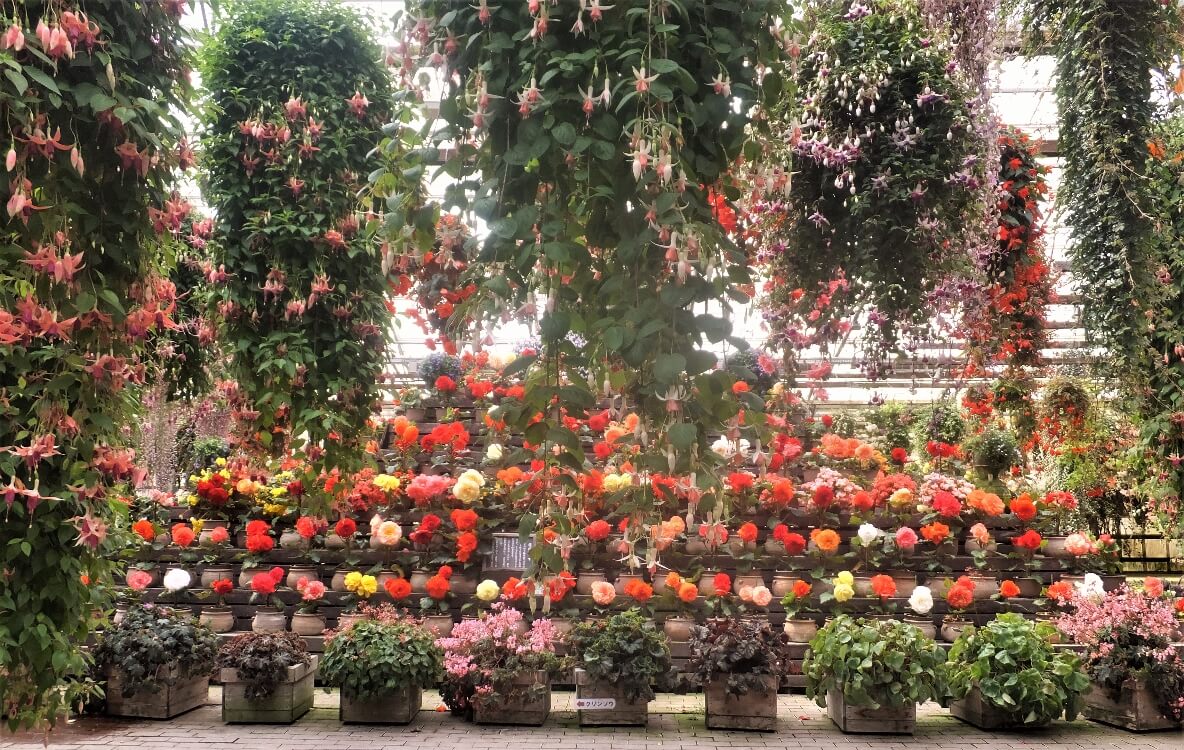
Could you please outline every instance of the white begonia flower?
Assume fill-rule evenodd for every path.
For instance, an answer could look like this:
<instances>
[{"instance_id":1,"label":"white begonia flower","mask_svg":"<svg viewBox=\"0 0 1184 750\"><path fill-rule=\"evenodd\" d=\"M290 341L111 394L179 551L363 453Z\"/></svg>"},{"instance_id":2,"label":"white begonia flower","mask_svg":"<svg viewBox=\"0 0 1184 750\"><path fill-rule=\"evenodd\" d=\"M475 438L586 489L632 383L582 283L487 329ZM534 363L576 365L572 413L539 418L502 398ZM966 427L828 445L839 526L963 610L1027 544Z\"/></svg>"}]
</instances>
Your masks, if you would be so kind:
<instances>
[{"instance_id":1,"label":"white begonia flower","mask_svg":"<svg viewBox=\"0 0 1184 750\"><path fill-rule=\"evenodd\" d=\"M926 586L917 586L909 598L908 603L911 609L916 613L920 615L926 615L932 610L934 603L932 593L930 588Z\"/></svg>"},{"instance_id":2,"label":"white begonia flower","mask_svg":"<svg viewBox=\"0 0 1184 750\"><path fill-rule=\"evenodd\" d=\"M864 523L858 528L857 535L865 547L869 545L884 533L873 525L869 523Z\"/></svg>"},{"instance_id":3,"label":"white begonia flower","mask_svg":"<svg viewBox=\"0 0 1184 750\"><path fill-rule=\"evenodd\" d=\"M504 453L503 447L497 443L492 443L486 448L485 457L488 461L494 462L502 460Z\"/></svg>"},{"instance_id":4,"label":"white begonia flower","mask_svg":"<svg viewBox=\"0 0 1184 750\"><path fill-rule=\"evenodd\" d=\"M175 593L184 590L190 586L192 579L190 574L184 569L175 568L167 571L163 579L163 587L170 593Z\"/></svg>"}]
</instances>

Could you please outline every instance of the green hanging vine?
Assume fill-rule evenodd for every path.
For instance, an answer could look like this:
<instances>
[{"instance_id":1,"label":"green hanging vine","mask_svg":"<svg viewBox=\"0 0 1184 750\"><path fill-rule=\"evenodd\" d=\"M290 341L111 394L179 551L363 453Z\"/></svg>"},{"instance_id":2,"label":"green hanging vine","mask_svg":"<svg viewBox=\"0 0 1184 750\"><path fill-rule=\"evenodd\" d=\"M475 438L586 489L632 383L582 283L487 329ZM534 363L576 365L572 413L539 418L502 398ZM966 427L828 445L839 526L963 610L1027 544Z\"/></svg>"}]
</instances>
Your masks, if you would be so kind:
<instances>
[{"instance_id":1,"label":"green hanging vine","mask_svg":"<svg viewBox=\"0 0 1184 750\"><path fill-rule=\"evenodd\" d=\"M360 458L367 422L378 402L377 385L384 359L389 327L385 271L357 199L368 172L367 155L381 137L381 127L391 116L391 85L371 29L350 9L318 0L253 0L234 4L202 54L203 81L210 94L204 144L208 197L218 216L215 242L220 254L212 272L233 375L241 389L231 403L245 444L276 452L305 446L316 467L351 467Z\"/></svg>"}]
</instances>

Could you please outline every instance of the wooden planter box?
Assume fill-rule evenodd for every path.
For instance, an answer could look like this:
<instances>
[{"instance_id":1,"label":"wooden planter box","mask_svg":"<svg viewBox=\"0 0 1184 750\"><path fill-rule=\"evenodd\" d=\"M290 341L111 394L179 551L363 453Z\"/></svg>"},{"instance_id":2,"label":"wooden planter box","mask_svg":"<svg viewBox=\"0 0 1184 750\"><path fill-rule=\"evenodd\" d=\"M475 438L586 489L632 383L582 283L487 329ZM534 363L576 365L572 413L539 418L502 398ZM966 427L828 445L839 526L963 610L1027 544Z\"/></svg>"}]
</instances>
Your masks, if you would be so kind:
<instances>
[{"instance_id":1,"label":"wooden planter box","mask_svg":"<svg viewBox=\"0 0 1184 750\"><path fill-rule=\"evenodd\" d=\"M839 690L833 688L828 690L826 699L828 715L838 728L845 733L896 734L913 734L915 730L916 716L916 704L897 708L883 707L876 709L846 705L843 693Z\"/></svg>"},{"instance_id":2,"label":"wooden planter box","mask_svg":"<svg viewBox=\"0 0 1184 750\"><path fill-rule=\"evenodd\" d=\"M580 708L577 702L577 713L580 726L646 726L648 717L648 702L640 700L631 701L627 698L624 690L615 683L592 680L584 669L574 669L574 675L577 701L584 700L605 703L612 701L612 708Z\"/></svg>"},{"instance_id":3,"label":"wooden planter box","mask_svg":"<svg viewBox=\"0 0 1184 750\"><path fill-rule=\"evenodd\" d=\"M991 730L1034 729L1047 727L1050 722L1025 723L1023 715L1002 710L985 699L978 688L974 687L969 691L964 699L951 702L949 708L951 715L980 729Z\"/></svg>"},{"instance_id":4,"label":"wooden planter box","mask_svg":"<svg viewBox=\"0 0 1184 750\"><path fill-rule=\"evenodd\" d=\"M246 698L246 684L239 680L237 670L223 668L219 677L223 685L222 718L225 723L278 723L290 724L310 710L313 704L314 682L319 657L313 654L310 665L296 665L289 668L287 678L277 686L272 694L264 698L253 700Z\"/></svg>"},{"instance_id":5,"label":"wooden planter box","mask_svg":"<svg viewBox=\"0 0 1184 750\"><path fill-rule=\"evenodd\" d=\"M1095 684L1083 697L1083 716L1093 721L1137 732L1181 729L1181 724L1163 716L1156 705L1153 693L1145 680L1129 680L1125 683L1117 700L1113 699L1108 690Z\"/></svg>"},{"instance_id":6,"label":"wooden planter box","mask_svg":"<svg viewBox=\"0 0 1184 750\"><path fill-rule=\"evenodd\" d=\"M408 686L380 698L372 700L360 700L342 692L340 696L339 713L339 720L344 723L371 724L409 724L421 709L422 701L422 689L418 687Z\"/></svg>"},{"instance_id":7,"label":"wooden planter box","mask_svg":"<svg viewBox=\"0 0 1184 750\"><path fill-rule=\"evenodd\" d=\"M519 678L515 685L521 686L521 690L515 690L512 695L498 696L498 700L481 707L473 706L473 721L478 724L491 724L541 726L548 718L551 702L551 691L549 678L545 672L536 672ZM545 689L541 691L528 689L540 685Z\"/></svg>"},{"instance_id":8,"label":"wooden planter box","mask_svg":"<svg viewBox=\"0 0 1184 750\"><path fill-rule=\"evenodd\" d=\"M126 698L122 693L125 682L123 670L112 669L108 672L106 694L106 713L111 716L160 719L170 719L200 706L206 702L209 690L209 675L194 676L184 679L176 679L177 667L171 666L163 679L174 684L158 683L156 687L140 690Z\"/></svg>"},{"instance_id":9,"label":"wooden planter box","mask_svg":"<svg viewBox=\"0 0 1184 750\"><path fill-rule=\"evenodd\" d=\"M707 682L704 686L706 709L706 728L711 729L735 729L757 731L775 731L777 720L777 692L779 680L776 675L763 675L760 680L764 683L764 692L753 690L746 694L737 696L728 694L726 678Z\"/></svg>"}]
</instances>

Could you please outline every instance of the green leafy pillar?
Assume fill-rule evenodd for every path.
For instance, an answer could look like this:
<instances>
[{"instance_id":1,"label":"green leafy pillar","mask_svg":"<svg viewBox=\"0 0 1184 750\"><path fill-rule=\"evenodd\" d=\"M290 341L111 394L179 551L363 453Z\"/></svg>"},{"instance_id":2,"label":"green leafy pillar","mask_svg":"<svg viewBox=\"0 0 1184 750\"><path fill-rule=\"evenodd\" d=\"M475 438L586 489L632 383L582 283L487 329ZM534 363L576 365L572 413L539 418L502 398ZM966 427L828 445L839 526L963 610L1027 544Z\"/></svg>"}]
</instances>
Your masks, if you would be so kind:
<instances>
[{"instance_id":1,"label":"green leafy pillar","mask_svg":"<svg viewBox=\"0 0 1184 750\"><path fill-rule=\"evenodd\" d=\"M207 177L206 193L218 219L214 240L221 254L213 273L232 373L239 387L231 402L245 445L279 454L284 449L306 447L316 467L350 467L357 464L368 421L378 402L377 385L388 339L389 315L385 299L385 273L356 194L366 181L367 155L381 137L381 127L391 116L391 85L371 28L351 10L333 3L308 0L253 1L234 4L202 54L203 83L210 92L203 139Z\"/></svg>"},{"instance_id":2,"label":"green leafy pillar","mask_svg":"<svg viewBox=\"0 0 1184 750\"><path fill-rule=\"evenodd\" d=\"M119 540L109 532L126 513L126 497L141 475L128 446L147 366L141 358L148 338L171 326L175 291L153 268L156 242L148 212L164 207L174 168L185 163L182 128L176 116L188 104L188 47L180 21L186 3L121 0L52 1L6 4L0 46L0 113L7 133L5 171L0 187L6 209L0 216L0 518L0 713L11 729L56 721L86 694L89 659L81 649L97 614L111 605L109 586Z\"/></svg>"}]
</instances>

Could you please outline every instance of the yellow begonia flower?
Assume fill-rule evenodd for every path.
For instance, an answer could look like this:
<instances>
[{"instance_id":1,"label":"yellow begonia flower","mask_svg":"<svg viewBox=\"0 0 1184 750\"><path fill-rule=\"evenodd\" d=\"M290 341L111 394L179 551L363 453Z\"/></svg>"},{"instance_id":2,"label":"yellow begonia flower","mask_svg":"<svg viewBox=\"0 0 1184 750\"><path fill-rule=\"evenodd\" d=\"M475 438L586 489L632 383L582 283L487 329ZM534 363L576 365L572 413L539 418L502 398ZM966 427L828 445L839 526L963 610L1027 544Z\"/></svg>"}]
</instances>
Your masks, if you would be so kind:
<instances>
[{"instance_id":1,"label":"yellow begonia flower","mask_svg":"<svg viewBox=\"0 0 1184 750\"><path fill-rule=\"evenodd\" d=\"M490 602L498 598L500 594L500 588L495 581L487 579L481 582L478 586L476 592L477 598L482 601Z\"/></svg>"},{"instance_id":2,"label":"yellow begonia flower","mask_svg":"<svg viewBox=\"0 0 1184 750\"><path fill-rule=\"evenodd\" d=\"M270 492L271 496L277 498L285 496L287 493L286 487L274 487L270 488Z\"/></svg>"},{"instance_id":3,"label":"yellow begonia flower","mask_svg":"<svg viewBox=\"0 0 1184 750\"><path fill-rule=\"evenodd\" d=\"M384 492L395 492L400 488L401 484L400 480L394 476L386 474L381 474L373 478L372 483Z\"/></svg>"},{"instance_id":4,"label":"yellow begonia flower","mask_svg":"<svg viewBox=\"0 0 1184 750\"><path fill-rule=\"evenodd\" d=\"M219 457L215 459L215 464L220 467L225 467L227 464L227 459L223 457Z\"/></svg>"},{"instance_id":5,"label":"yellow begonia flower","mask_svg":"<svg viewBox=\"0 0 1184 750\"><path fill-rule=\"evenodd\" d=\"M833 593L835 600L841 603L846 602L853 598L855 593L853 588L850 584L839 583L834 586Z\"/></svg>"},{"instance_id":6,"label":"yellow begonia flower","mask_svg":"<svg viewBox=\"0 0 1184 750\"><path fill-rule=\"evenodd\" d=\"M204 524L204 520L197 518L191 518L190 520L191 526L195 534L200 534L203 528Z\"/></svg>"},{"instance_id":7,"label":"yellow begonia flower","mask_svg":"<svg viewBox=\"0 0 1184 750\"><path fill-rule=\"evenodd\" d=\"M288 508L285 504L279 503L264 503L263 508L264 513L269 515L276 516L282 515L287 512Z\"/></svg>"},{"instance_id":8,"label":"yellow begonia flower","mask_svg":"<svg viewBox=\"0 0 1184 750\"><path fill-rule=\"evenodd\" d=\"M849 586L852 586L854 582L854 575L849 571L842 571L837 574L835 579L836 583Z\"/></svg>"},{"instance_id":9,"label":"yellow begonia flower","mask_svg":"<svg viewBox=\"0 0 1184 750\"><path fill-rule=\"evenodd\" d=\"M231 478L231 474L227 469L223 469L217 473L224 478L227 479Z\"/></svg>"}]
</instances>

